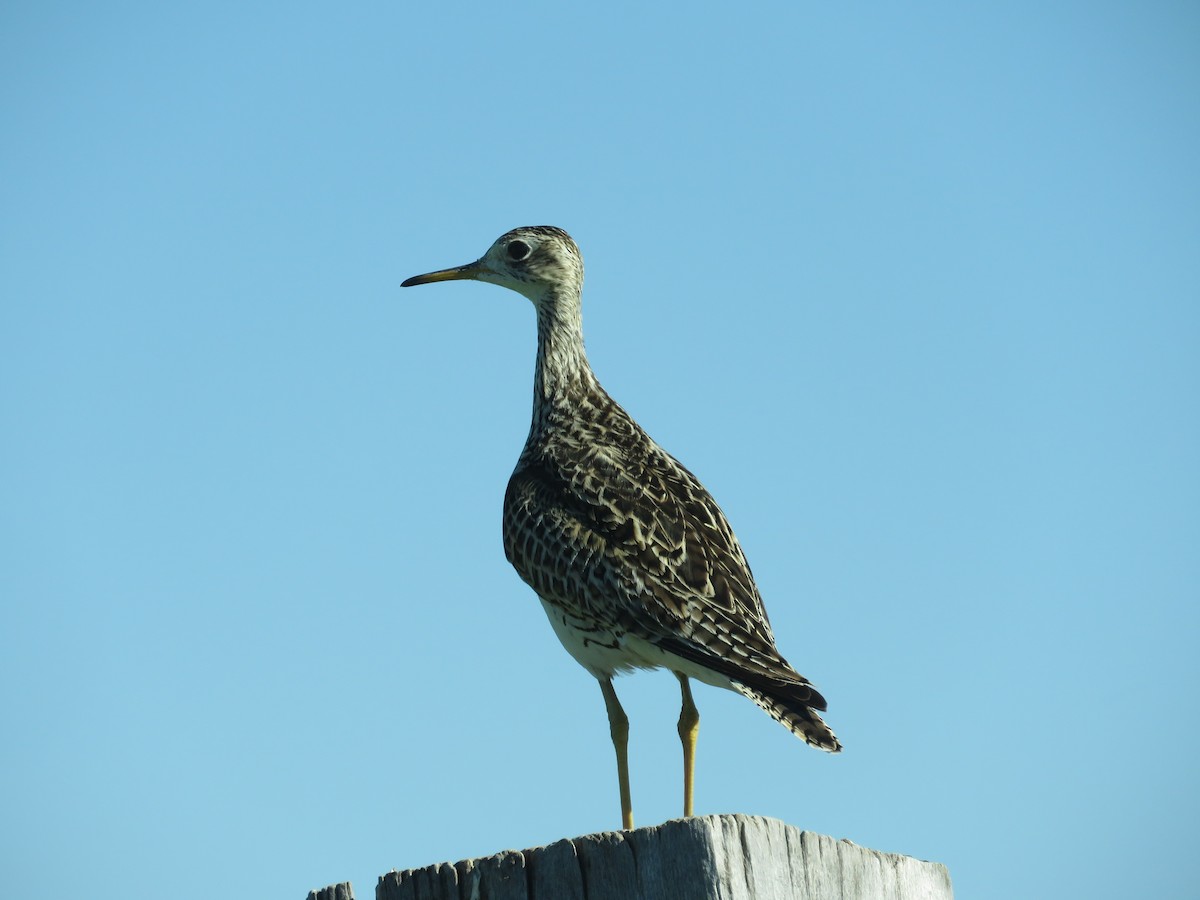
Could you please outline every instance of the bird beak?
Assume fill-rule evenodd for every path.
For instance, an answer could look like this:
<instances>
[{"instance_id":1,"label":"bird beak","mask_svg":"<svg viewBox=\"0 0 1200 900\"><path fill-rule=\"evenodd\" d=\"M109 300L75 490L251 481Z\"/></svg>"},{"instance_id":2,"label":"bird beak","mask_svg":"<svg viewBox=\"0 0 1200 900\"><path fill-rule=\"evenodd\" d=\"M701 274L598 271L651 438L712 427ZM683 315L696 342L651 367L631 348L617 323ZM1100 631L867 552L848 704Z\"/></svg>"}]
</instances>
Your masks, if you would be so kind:
<instances>
[{"instance_id":1,"label":"bird beak","mask_svg":"<svg viewBox=\"0 0 1200 900\"><path fill-rule=\"evenodd\" d=\"M480 260L466 265L432 272L411 277L402 282L401 287L407 287L437 282L456 280L478 280L486 270Z\"/></svg>"}]
</instances>

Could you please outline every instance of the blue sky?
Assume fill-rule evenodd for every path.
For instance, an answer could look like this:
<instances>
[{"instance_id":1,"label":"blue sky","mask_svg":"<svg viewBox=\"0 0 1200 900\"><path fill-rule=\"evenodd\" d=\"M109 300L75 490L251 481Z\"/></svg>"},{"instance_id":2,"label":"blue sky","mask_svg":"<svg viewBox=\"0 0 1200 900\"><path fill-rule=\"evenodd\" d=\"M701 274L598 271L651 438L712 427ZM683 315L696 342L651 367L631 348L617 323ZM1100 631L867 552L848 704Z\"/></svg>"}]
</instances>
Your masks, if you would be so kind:
<instances>
[{"instance_id":1,"label":"blue sky","mask_svg":"<svg viewBox=\"0 0 1200 900\"><path fill-rule=\"evenodd\" d=\"M1198 796L1196 707L1200 524L1200 12L1188 3L636 5L486 4L8 4L0 17L0 541L0 705L7 734L0 747L0 870L11 895L45 898L83 881L95 900L144 892L291 897L346 878L367 898L379 873L616 827L620 817L601 693L556 643L537 601L503 560L498 519L505 483L529 426L534 316L521 296L469 282L400 291L405 276L471 260L514 225L557 224L576 236L588 266L584 321L592 364L609 391L716 495L745 545L785 655L823 690L845 754L814 753L741 697L701 686L697 811L763 814L862 844L946 863L963 898L1182 896L1191 890ZM617 682L630 719L634 814L646 825L680 814L677 685L665 672Z\"/></svg>"}]
</instances>

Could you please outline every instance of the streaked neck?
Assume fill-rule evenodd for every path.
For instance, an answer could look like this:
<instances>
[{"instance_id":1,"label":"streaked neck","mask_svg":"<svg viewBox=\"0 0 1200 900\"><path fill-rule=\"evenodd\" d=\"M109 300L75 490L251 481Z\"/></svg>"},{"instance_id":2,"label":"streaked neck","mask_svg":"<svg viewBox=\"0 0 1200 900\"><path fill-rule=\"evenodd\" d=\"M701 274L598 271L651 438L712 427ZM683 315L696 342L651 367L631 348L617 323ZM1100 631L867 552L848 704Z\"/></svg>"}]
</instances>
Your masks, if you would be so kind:
<instances>
[{"instance_id":1,"label":"streaked neck","mask_svg":"<svg viewBox=\"0 0 1200 900\"><path fill-rule=\"evenodd\" d=\"M547 402L564 402L571 396L587 390L596 382L586 356L583 339L580 292L567 288L556 288L535 301L538 323L538 346L535 379L535 405Z\"/></svg>"}]
</instances>

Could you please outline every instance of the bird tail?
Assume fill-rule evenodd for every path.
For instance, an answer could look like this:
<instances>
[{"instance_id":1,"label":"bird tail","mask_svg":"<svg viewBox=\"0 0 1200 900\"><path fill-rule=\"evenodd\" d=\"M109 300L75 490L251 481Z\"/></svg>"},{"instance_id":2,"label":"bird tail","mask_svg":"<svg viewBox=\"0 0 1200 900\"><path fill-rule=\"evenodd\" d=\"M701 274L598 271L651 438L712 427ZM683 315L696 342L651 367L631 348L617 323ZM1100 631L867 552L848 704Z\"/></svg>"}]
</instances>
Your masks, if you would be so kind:
<instances>
[{"instance_id":1,"label":"bird tail","mask_svg":"<svg viewBox=\"0 0 1200 900\"><path fill-rule=\"evenodd\" d=\"M830 752L839 752L843 747L834 733L816 711L826 709L826 700L808 684L772 684L768 690L763 690L761 685L751 686L735 680L733 684L735 688L809 745Z\"/></svg>"}]
</instances>

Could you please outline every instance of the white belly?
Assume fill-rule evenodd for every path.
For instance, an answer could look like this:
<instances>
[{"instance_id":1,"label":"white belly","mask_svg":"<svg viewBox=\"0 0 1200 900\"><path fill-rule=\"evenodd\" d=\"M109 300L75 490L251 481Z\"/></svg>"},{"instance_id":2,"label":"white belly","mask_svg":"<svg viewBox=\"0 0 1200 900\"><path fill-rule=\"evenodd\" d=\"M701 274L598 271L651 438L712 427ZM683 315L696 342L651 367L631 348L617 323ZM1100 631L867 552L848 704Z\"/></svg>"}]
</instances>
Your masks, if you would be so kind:
<instances>
[{"instance_id":1,"label":"white belly","mask_svg":"<svg viewBox=\"0 0 1200 900\"><path fill-rule=\"evenodd\" d=\"M576 661L595 677L601 680L637 669L665 668L714 686L737 691L729 678L684 659L634 635L596 630L543 599L541 601L555 633L564 647Z\"/></svg>"}]
</instances>

